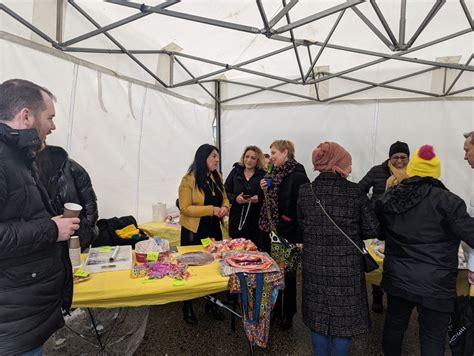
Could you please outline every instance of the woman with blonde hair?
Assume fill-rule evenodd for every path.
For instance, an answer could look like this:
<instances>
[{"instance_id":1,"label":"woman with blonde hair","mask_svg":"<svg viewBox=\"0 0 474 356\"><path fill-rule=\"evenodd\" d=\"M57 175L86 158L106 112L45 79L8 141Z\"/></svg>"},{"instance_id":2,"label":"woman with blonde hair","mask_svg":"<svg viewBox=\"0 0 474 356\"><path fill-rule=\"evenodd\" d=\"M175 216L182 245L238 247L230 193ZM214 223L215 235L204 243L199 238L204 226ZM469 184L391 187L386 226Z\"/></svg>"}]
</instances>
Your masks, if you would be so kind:
<instances>
[{"instance_id":1,"label":"woman with blonde hair","mask_svg":"<svg viewBox=\"0 0 474 356\"><path fill-rule=\"evenodd\" d=\"M264 202L260 214L259 226L260 232L261 244L266 251L270 252L270 233L273 225L277 229L276 233L283 237L290 242L294 244L302 242L302 236L298 233L297 226L297 203L300 186L309 181L303 166L295 160L295 149L293 143L287 140L276 140L270 145L271 153L270 160L274 167L271 173L271 180L262 179L260 183L262 189L266 190L267 198ZM279 296L274 312L274 317L281 317L280 329L285 330L291 328L293 315L296 313L296 272L285 271L285 288L283 294Z\"/></svg>"},{"instance_id":2,"label":"woman with blonde hair","mask_svg":"<svg viewBox=\"0 0 474 356\"><path fill-rule=\"evenodd\" d=\"M238 163L235 163L225 182L225 189L231 204L229 219L229 235L233 238L239 238L241 237L252 240L258 246L258 234L259 236L258 223L259 215L263 198L263 193L260 187L260 180L264 177L265 173L263 159L263 154L260 148L256 146L247 146L244 151Z\"/></svg>"}]
</instances>

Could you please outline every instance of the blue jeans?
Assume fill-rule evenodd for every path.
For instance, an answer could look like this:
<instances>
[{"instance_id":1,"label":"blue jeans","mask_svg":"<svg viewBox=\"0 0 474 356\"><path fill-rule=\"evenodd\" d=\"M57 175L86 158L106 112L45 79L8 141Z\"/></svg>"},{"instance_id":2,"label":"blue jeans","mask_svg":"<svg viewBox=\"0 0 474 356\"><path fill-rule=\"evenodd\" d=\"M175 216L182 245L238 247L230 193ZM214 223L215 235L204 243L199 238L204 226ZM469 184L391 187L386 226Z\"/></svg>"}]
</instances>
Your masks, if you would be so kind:
<instances>
[{"instance_id":1,"label":"blue jeans","mask_svg":"<svg viewBox=\"0 0 474 356\"><path fill-rule=\"evenodd\" d=\"M351 337L344 337L326 336L315 332L311 332L312 343L313 347L313 356L345 356L349 355L350 348L351 344Z\"/></svg>"},{"instance_id":2,"label":"blue jeans","mask_svg":"<svg viewBox=\"0 0 474 356\"><path fill-rule=\"evenodd\" d=\"M20 356L42 356L43 354L43 345L39 347L30 351L26 352L20 354Z\"/></svg>"}]
</instances>

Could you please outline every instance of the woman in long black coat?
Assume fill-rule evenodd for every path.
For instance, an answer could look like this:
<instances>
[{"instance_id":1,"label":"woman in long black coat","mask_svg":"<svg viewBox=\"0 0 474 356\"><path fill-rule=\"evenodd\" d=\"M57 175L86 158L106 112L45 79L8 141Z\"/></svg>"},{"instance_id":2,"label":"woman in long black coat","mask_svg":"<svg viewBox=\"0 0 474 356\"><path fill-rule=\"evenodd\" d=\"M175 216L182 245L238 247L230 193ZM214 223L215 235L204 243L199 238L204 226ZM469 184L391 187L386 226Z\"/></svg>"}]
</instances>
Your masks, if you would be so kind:
<instances>
[{"instance_id":1,"label":"woman in long black coat","mask_svg":"<svg viewBox=\"0 0 474 356\"><path fill-rule=\"evenodd\" d=\"M252 240L256 245L259 236L258 221L263 198L263 193L260 187L260 181L265 175L263 156L261 149L256 146L247 146L244 151L239 162L235 164L228 176L225 183L225 189L231 204L229 219L229 235L233 238L239 238L241 237Z\"/></svg>"},{"instance_id":2,"label":"woman in long black coat","mask_svg":"<svg viewBox=\"0 0 474 356\"><path fill-rule=\"evenodd\" d=\"M322 173L311 183L305 184L301 187L298 202L298 224L303 233L303 255L302 308L303 322L311 330L314 353L318 355L347 355L350 349L351 337L369 331L370 323L365 278L361 254L341 232L332 223L317 203L315 196L319 199L327 212L340 228L359 246L363 247L363 239L379 236L379 225L372 206L367 197L355 183L349 182L346 178L351 170L351 155L338 144L331 142L324 142L313 151L313 164L315 169Z\"/></svg>"},{"instance_id":3,"label":"woman in long black coat","mask_svg":"<svg viewBox=\"0 0 474 356\"><path fill-rule=\"evenodd\" d=\"M260 214L259 224L261 244L264 250L270 252L271 248L269 233L274 229L281 236L294 244L302 243L302 237L297 228L297 203L300 186L309 181L303 165L297 162L295 158L295 148L292 142L287 140L276 140L270 145L271 153L270 160L274 167L271 176L271 186L265 178L261 182L262 189L266 189L267 198L264 202ZM295 271L285 271L285 288L278 298L273 311L273 319L281 317L280 330L288 330L292 325L293 316L296 312L297 285Z\"/></svg>"}]
</instances>

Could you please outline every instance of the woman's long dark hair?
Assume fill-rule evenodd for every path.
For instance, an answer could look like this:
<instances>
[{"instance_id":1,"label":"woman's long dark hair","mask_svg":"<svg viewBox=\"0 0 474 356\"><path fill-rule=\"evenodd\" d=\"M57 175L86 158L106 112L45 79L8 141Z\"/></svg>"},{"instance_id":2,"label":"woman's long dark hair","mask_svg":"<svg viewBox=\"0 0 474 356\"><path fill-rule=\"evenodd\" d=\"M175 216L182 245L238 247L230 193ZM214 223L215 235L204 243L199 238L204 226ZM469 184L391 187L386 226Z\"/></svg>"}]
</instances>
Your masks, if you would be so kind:
<instances>
[{"instance_id":1,"label":"woman's long dark hair","mask_svg":"<svg viewBox=\"0 0 474 356\"><path fill-rule=\"evenodd\" d=\"M207 185L206 180L209 173L211 173L214 179L214 181L222 193L224 190L222 181L217 171L209 172L207 164L207 159L215 149L219 153L218 148L212 145L208 144L202 144L197 150L193 162L190 166L188 170L187 174L194 175L197 187L202 191L204 191L204 187Z\"/></svg>"}]
</instances>

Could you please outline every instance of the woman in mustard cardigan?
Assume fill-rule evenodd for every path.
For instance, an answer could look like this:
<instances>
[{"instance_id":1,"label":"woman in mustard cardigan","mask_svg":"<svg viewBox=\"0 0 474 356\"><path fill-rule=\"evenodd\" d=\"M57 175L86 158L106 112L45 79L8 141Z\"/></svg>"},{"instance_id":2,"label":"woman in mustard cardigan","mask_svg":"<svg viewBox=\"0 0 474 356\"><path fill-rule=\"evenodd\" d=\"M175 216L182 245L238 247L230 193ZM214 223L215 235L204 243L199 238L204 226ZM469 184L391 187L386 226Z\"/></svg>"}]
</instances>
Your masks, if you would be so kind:
<instances>
[{"instance_id":1,"label":"woman in mustard cardigan","mask_svg":"<svg viewBox=\"0 0 474 356\"><path fill-rule=\"evenodd\" d=\"M229 201L225 192L221 177L217 170L219 162L219 152L216 147L208 144L203 144L197 149L193 163L189 168L187 173L182 179L179 189L179 200L181 232L181 246L202 244L200 240L209 237L218 240L222 240L222 232L220 226L221 219L229 213ZM196 324L197 320L192 307L192 301L185 301L183 307L183 312L184 320L190 324ZM216 319L221 320L225 317L213 303L206 305L206 313L210 314Z\"/></svg>"}]
</instances>

